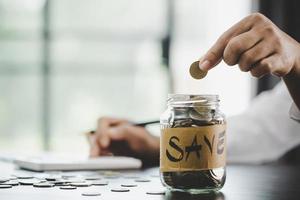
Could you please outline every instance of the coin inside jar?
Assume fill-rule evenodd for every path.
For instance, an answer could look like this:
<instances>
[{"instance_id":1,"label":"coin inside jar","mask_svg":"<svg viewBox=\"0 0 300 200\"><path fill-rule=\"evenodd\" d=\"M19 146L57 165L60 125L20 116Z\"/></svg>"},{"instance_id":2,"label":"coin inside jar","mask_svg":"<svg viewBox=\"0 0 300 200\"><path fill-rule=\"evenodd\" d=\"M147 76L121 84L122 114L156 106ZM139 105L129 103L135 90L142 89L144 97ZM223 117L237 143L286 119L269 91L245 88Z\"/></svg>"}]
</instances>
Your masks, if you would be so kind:
<instances>
[{"instance_id":1,"label":"coin inside jar","mask_svg":"<svg viewBox=\"0 0 300 200\"><path fill-rule=\"evenodd\" d=\"M189 70L191 76L195 79L200 79L204 78L207 74L207 71L204 71L199 68L199 61L196 61L192 63Z\"/></svg>"},{"instance_id":2,"label":"coin inside jar","mask_svg":"<svg viewBox=\"0 0 300 200\"><path fill-rule=\"evenodd\" d=\"M218 95L194 95L172 94L168 96L167 103L168 107L161 117L160 158L160 171L162 184L170 190L187 192L195 194L198 193L205 193L213 191L217 191L223 187L226 177L225 147L226 133L226 123L225 116L219 108L219 99ZM194 157L189 157L191 147ZM212 163L218 158L219 162ZM203 163L206 167L200 167ZM206 150L205 146L210 146ZM217 154L219 145L220 150ZM198 151L199 157L197 155Z\"/></svg>"}]
</instances>

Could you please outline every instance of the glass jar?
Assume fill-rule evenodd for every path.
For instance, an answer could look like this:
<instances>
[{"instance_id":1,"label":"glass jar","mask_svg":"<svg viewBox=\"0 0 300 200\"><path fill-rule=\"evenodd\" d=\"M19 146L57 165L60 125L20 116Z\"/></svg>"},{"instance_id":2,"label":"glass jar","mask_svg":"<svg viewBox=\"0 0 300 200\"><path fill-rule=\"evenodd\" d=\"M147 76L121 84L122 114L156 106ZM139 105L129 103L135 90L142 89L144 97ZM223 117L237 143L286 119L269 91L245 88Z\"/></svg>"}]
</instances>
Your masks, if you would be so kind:
<instances>
[{"instance_id":1,"label":"glass jar","mask_svg":"<svg viewBox=\"0 0 300 200\"><path fill-rule=\"evenodd\" d=\"M226 172L225 168L226 162L226 123L224 114L219 109L219 99L218 95L197 95L169 94L167 103L168 108L162 115L160 120L161 128L160 151L160 174L161 180L164 186L171 190L188 192L193 193L199 193L217 191L223 187L226 177Z\"/></svg>"}]
</instances>

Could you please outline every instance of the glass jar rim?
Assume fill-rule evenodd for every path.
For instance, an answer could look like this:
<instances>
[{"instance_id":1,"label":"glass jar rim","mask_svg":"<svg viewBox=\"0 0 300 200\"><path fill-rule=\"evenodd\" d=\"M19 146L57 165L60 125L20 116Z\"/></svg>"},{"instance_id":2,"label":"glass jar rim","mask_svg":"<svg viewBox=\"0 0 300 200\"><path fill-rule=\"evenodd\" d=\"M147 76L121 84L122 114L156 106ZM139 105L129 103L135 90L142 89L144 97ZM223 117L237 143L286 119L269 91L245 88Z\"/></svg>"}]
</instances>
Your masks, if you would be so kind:
<instances>
[{"instance_id":1,"label":"glass jar rim","mask_svg":"<svg viewBox=\"0 0 300 200\"><path fill-rule=\"evenodd\" d=\"M168 94L168 97L167 102L168 106L185 107L201 107L214 106L218 106L219 102L220 102L219 97L219 95L211 94L205 94L201 95L197 94Z\"/></svg>"}]
</instances>

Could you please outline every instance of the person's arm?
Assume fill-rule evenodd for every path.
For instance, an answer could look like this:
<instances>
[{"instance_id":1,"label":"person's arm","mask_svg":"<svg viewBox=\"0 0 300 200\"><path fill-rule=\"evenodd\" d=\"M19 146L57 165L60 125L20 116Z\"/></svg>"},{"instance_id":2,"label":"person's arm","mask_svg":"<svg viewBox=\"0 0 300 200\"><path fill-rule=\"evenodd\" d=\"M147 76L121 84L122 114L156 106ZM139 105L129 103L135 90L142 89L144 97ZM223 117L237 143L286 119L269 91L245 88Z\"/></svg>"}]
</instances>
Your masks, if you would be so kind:
<instances>
[{"instance_id":1,"label":"person's arm","mask_svg":"<svg viewBox=\"0 0 300 200\"><path fill-rule=\"evenodd\" d=\"M199 67L203 70L209 70L216 66L222 59L230 66L238 64L242 72L251 72L252 75L256 77L261 77L267 74L272 74L283 78L294 101L299 110L300 108L300 44L281 30L267 18L261 14L255 13L245 18L236 24L220 36L220 37L216 42L200 60Z\"/></svg>"},{"instance_id":2,"label":"person's arm","mask_svg":"<svg viewBox=\"0 0 300 200\"><path fill-rule=\"evenodd\" d=\"M135 126L130 123L126 120L114 118L107 117L103 117L98 120L97 130L94 135L89 135L90 145L90 156L93 157L104 155L109 155L130 156L138 158L142 160L144 166L158 165L159 161L159 138L152 135L143 127Z\"/></svg>"},{"instance_id":3,"label":"person's arm","mask_svg":"<svg viewBox=\"0 0 300 200\"><path fill-rule=\"evenodd\" d=\"M228 151L228 161L231 163L245 163L258 164L276 161L289 151L300 144L300 124L289 117L289 110L293 101L285 87L284 83L281 82L272 90L264 92L255 98L253 100L247 110L237 116L228 117L227 121L228 145L227 143Z\"/></svg>"}]
</instances>

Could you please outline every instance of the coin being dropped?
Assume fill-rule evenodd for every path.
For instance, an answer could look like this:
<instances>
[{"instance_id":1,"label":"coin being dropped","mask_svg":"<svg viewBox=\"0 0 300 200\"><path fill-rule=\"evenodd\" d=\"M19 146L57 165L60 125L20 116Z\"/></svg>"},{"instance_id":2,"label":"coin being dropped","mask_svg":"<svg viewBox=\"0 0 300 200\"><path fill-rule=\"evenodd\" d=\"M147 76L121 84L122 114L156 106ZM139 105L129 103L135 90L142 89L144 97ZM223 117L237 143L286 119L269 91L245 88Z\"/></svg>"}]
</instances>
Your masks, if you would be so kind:
<instances>
[{"instance_id":1,"label":"coin being dropped","mask_svg":"<svg viewBox=\"0 0 300 200\"><path fill-rule=\"evenodd\" d=\"M115 188L110 190L113 192L128 192L131 190L124 188Z\"/></svg>"},{"instance_id":2,"label":"coin being dropped","mask_svg":"<svg viewBox=\"0 0 300 200\"><path fill-rule=\"evenodd\" d=\"M2 184L4 185L0 185L0 189L12 188L12 185L6 185Z\"/></svg>"},{"instance_id":3,"label":"coin being dropped","mask_svg":"<svg viewBox=\"0 0 300 200\"><path fill-rule=\"evenodd\" d=\"M102 194L98 192L85 192L81 194L83 195L81 196L99 196Z\"/></svg>"},{"instance_id":4,"label":"coin being dropped","mask_svg":"<svg viewBox=\"0 0 300 200\"><path fill-rule=\"evenodd\" d=\"M60 189L65 190L71 190L78 189L74 186L67 185L69 186L63 186L59 187Z\"/></svg>"},{"instance_id":5,"label":"coin being dropped","mask_svg":"<svg viewBox=\"0 0 300 200\"><path fill-rule=\"evenodd\" d=\"M189 71L191 76L195 79L200 79L204 78L207 74L207 71L204 71L199 68L199 61L195 61L197 62L193 62L190 67Z\"/></svg>"},{"instance_id":6,"label":"coin being dropped","mask_svg":"<svg viewBox=\"0 0 300 200\"><path fill-rule=\"evenodd\" d=\"M150 191L146 192L146 194L151 195L165 195L165 191Z\"/></svg>"}]
</instances>

